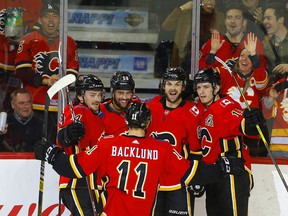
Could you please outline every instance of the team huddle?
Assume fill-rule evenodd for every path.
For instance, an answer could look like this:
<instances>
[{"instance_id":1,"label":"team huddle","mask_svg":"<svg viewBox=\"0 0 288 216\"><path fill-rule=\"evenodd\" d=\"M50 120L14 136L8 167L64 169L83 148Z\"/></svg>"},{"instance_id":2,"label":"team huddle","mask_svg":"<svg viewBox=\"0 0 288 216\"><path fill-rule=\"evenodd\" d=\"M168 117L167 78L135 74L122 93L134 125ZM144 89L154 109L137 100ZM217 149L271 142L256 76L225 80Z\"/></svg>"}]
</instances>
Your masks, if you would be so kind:
<instances>
[{"instance_id":1,"label":"team huddle","mask_svg":"<svg viewBox=\"0 0 288 216\"><path fill-rule=\"evenodd\" d=\"M95 215L87 189L92 190L97 202L97 215L171 215L175 212L193 215L194 199L202 195L206 190L207 202L207 211L213 211L215 215L233 215L234 210L240 215L246 215L249 195L253 185L253 180L248 149L241 141L242 136L257 134L256 124L262 125L264 119L259 109L242 110L238 103L227 97L221 97L218 91L220 87L220 77L218 72L211 68L201 70L195 75L194 86L199 98L197 103L186 100L181 95L185 88L186 80L185 73L182 68L167 68L161 80L161 88L162 94L146 101L142 101L135 96L135 83L131 74L125 71L117 71L111 79L112 98L103 101L103 84L99 78L93 75L80 75L75 82L76 97L73 102L74 119L72 116L71 104L66 107L64 113L65 118L59 123L59 129L57 145L43 141L36 143L34 152L37 159L44 160L53 165L54 170L61 176L60 187L60 192L63 204L70 210L73 215ZM225 129L222 122L216 120L225 112ZM107 133L110 124L113 124L113 133ZM226 202L219 194L225 196ZM88 175L90 181L85 181ZM220 108L221 112L214 111ZM118 124L120 128L115 129Z\"/></svg>"}]
</instances>

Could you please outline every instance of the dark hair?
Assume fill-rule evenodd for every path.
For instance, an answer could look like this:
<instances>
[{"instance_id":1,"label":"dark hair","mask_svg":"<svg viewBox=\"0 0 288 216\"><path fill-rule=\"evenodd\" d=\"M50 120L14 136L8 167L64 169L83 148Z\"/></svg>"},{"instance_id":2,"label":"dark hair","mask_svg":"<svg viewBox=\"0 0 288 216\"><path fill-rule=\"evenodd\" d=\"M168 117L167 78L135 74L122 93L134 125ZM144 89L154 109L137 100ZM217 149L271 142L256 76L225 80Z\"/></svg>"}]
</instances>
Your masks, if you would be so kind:
<instances>
[{"instance_id":1,"label":"dark hair","mask_svg":"<svg viewBox=\"0 0 288 216\"><path fill-rule=\"evenodd\" d=\"M236 9L241 11L243 15L244 18L246 18L245 13L244 14L245 9L243 3L238 1L232 1L230 2L226 5L224 13L226 18L227 14L227 12L233 9Z\"/></svg>"},{"instance_id":2,"label":"dark hair","mask_svg":"<svg viewBox=\"0 0 288 216\"><path fill-rule=\"evenodd\" d=\"M27 94L29 95L31 100L32 100L32 95L30 91L25 88L18 88L14 90L11 94L11 101L15 101L16 98L18 94Z\"/></svg>"},{"instance_id":3,"label":"dark hair","mask_svg":"<svg viewBox=\"0 0 288 216\"><path fill-rule=\"evenodd\" d=\"M265 7L264 14L267 9L273 9L277 20L282 17L284 18L284 25L287 26L288 26L287 11L285 4L280 2L275 2L271 3L272 2L268 3Z\"/></svg>"}]
</instances>

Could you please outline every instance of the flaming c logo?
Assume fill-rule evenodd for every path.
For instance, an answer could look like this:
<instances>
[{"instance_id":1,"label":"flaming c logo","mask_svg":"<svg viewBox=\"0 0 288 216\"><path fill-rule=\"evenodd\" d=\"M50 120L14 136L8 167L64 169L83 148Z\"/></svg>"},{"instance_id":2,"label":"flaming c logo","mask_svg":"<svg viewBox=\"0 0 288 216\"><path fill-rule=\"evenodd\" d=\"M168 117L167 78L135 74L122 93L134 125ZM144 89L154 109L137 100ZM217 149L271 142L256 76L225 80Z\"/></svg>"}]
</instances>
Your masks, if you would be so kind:
<instances>
[{"instance_id":1,"label":"flaming c logo","mask_svg":"<svg viewBox=\"0 0 288 216\"><path fill-rule=\"evenodd\" d=\"M40 52L35 56L35 60L34 60L36 64L36 71L42 75L46 75L50 76L54 74L58 74L59 70L59 64L58 53L54 51L50 52Z\"/></svg>"}]
</instances>

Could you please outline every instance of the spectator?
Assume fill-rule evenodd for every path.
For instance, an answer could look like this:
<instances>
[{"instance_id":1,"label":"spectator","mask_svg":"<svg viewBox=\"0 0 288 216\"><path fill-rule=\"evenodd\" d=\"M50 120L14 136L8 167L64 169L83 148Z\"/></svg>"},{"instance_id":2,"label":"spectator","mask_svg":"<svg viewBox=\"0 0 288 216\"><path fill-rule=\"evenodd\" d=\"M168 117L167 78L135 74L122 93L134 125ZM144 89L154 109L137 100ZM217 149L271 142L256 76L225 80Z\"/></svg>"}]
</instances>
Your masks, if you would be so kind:
<instances>
[{"instance_id":1,"label":"spectator","mask_svg":"<svg viewBox=\"0 0 288 216\"><path fill-rule=\"evenodd\" d=\"M287 144L288 132L287 128L288 120L287 114L288 106L288 95L287 97L288 91L287 86L288 80L287 81L288 73L282 74L278 72L274 72L270 78L270 83L271 85L269 91L269 95L263 99L263 111L265 119L274 119L271 134L270 149L274 157L288 158L288 148Z\"/></svg>"},{"instance_id":2,"label":"spectator","mask_svg":"<svg viewBox=\"0 0 288 216\"><path fill-rule=\"evenodd\" d=\"M172 147L183 157L193 159L201 160L201 148L197 133L200 122L199 111L195 103L185 100L182 96L186 83L186 76L184 70L179 67L174 68L167 68L162 78L160 86L163 96L156 96L150 100L146 101L151 111L152 121L147 131L148 135L160 140L168 140ZM201 196L204 192L203 187L200 187L198 191L190 191L186 188L181 188L180 190L168 192L169 191L161 191L161 185L157 198L156 215L175 215L180 212L184 215L193 215L194 209L194 196Z\"/></svg>"},{"instance_id":3,"label":"spectator","mask_svg":"<svg viewBox=\"0 0 288 216\"><path fill-rule=\"evenodd\" d=\"M241 51L239 57L236 62L235 66L232 70L232 76L227 69L223 67L217 68L219 72L221 79L221 88L220 93L229 95L233 99L238 102L243 110L247 108L246 104L238 88L240 88L244 95L249 106L255 108L261 108L261 104L260 100L266 93L266 88L268 84L268 75L263 64L259 60L259 58L256 52L257 37L252 33L247 34L247 42L244 42L244 46ZM267 151L265 145L262 140L259 136L253 137L248 137L244 137L245 144L249 147L251 156L267 156ZM269 140L269 136L267 127L263 127L263 132L267 140ZM234 76L237 82L235 82L233 76Z\"/></svg>"},{"instance_id":4,"label":"spectator","mask_svg":"<svg viewBox=\"0 0 288 216\"><path fill-rule=\"evenodd\" d=\"M192 1L189 1L179 7L175 8L167 17L162 24L162 28L167 31L175 31L174 42L172 54L172 64L167 66L177 67L181 65L185 57L191 48L192 11ZM216 29L220 31L224 30L222 26L223 26L224 15L215 9L216 1L214 0L202 0L201 2L200 23L200 46L210 37L212 30Z\"/></svg>"},{"instance_id":5,"label":"spectator","mask_svg":"<svg viewBox=\"0 0 288 216\"><path fill-rule=\"evenodd\" d=\"M267 33L270 36L263 41L264 46L267 57L268 70L270 74L273 72L285 73L288 72L288 48L287 50L288 45L287 22L288 21L287 16L287 12L284 4L278 3L268 3L264 13L264 19L263 24L266 29Z\"/></svg>"},{"instance_id":6,"label":"spectator","mask_svg":"<svg viewBox=\"0 0 288 216\"><path fill-rule=\"evenodd\" d=\"M33 146L35 142L41 139L42 133L43 123L37 115L35 115L32 109L32 95L27 89L23 88L17 88L12 92L11 97L12 98L11 105L13 109L8 114L7 118L8 130L4 137L3 144L5 147L6 151L21 152L33 152Z\"/></svg>"},{"instance_id":7,"label":"spectator","mask_svg":"<svg viewBox=\"0 0 288 216\"><path fill-rule=\"evenodd\" d=\"M35 150L35 158L48 161L53 167L58 174L76 178L81 178L96 171L99 178L109 176L109 181L106 186L107 203L104 208L102 215L142 215L144 216L153 215L153 206L155 203L159 182L167 178L169 181L168 189L174 190L180 187L186 185L200 181L207 182L216 181L224 175L233 174L238 174L245 171L242 159L232 158L225 163L223 159L220 159L217 164L210 165L200 164L197 160L190 163L182 157L166 142L161 141L145 136L145 130L148 126L151 118L150 111L144 103L136 102L132 102L126 110L126 118L129 129L127 135L122 135L114 137L110 136L101 139L93 149L74 155L69 156L63 153L59 148L54 145L48 145L44 142L37 143ZM220 166L223 165L223 170Z\"/></svg>"},{"instance_id":8,"label":"spectator","mask_svg":"<svg viewBox=\"0 0 288 216\"><path fill-rule=\"evenodd\" d=\"M199 67L200 69L204 68L215 67L221 67L222 65L216 61L215 61L214 57L215 55L222 59L225 63L230 60L235 60L239 55L241 50L244 45L244 41L247 41L247 37L245 32L243 30L246 25L247 20L244 16L243 12L243 8L239 2L233 2L227 5L225 13L225 19L226 33L223 35L217 31L213 31L211 39L207 41L200 51ZM259 56L261 62L266 65L264 49L260 41L258 39L256 47L256 51Z\"/></svg>"},{"instance_id":9,"label":"spectator","mask_svg":"<svg viewBox=\"0 0 288 216\"><path fill-rule=\"evenodd\" d=\"M21 79L25 87L30 90L33 96L33 109L43 117L43 113L45 101L45 96L48 89L50 87L58 80L59 68L59 52L58 54L59 46L59 32L58 30L60 22L60 13L58 5L49 3L44 4L40 12L40 17L39 21L41 25L40 30L32 32L22 38L16 56L16 69L15 74L17 78ZM69 35L67 38L67 68L66 73L71 73L77 76L79 67L77 53L77 47L75 42ZM48 129L48 134L49 140L55 142L57 129L57 112L58 106L57 99L57 95L52 98L49 109L50 113L48 121L50 126Z\"/></svg>"},{"instance_id":10,"label":"spectator","mask_svg":"<svg viewBox=\"0 0 288 216\"><path fill-rule=\"evenodd\" d=\"M103 97L103 91L104 87L102 81L97 77L93 75L80 75L77 79L75 85L76 97L74 101L73 107L66 105L63 115L64 122L60 122L59 125L58 140L60 145L64 150L67 155L75 154L85 150L88 150L97 144L98 139L104 134L104 125L98 116L100 104ZM60 186L59 184L61 198L63 203L70 211L72 215L94 215L88 190L93 191L92 196L95 196L93 200L96 200L97 189L96 174L92 174L86 178L88 179L79 179L67 178L63 176L60 176ZM87 184L90 185L87 191ZM74 112L74 120L73 118L73 114L70 112Z\"/></svg>"},{"instance_id":11,"label":"spectator","mask_svg":"<svg viewBox=\"0 0 288 216\"><path fill-rule=\"evenodd\" d=\"M263 116L260 109L254 108L250 111L246 108L243 112L239 104L233 101L229 96L221 97L219 93L220 87L220 77L218 72L211 68L206 68L196 73L194 80L195 85L199 98L198 106L200 111L201 121L200 125L201 127L200 131L202 152L202 161L207 164L213 164L221 157L232 156L245 159L245 171L240 175L235 176L227 175L217 182L205 185L206 189L206 211L208 216L231 215L248 215L248 202L251 190L253 186L253 179L251 169L251 163L248 151L242 141L243 135L257 135L258 132L255 126L257 124L261 126L264 120Z\"/></svg>"},{"instance_id":12,"label":"spectator","mask_svg":"<svg viewBox=\"0 0 288 216\"><path fill-rule=\"evenodd\" d=\"M258 39L263 40L266 34L266 30L263 25L263 11L267 3L267 0L242 0L243 5L245 10L244 13L247 20L247 25L245 28L245 30L247 33L252 32L256 35Z\"/></svg>"},{"instance_id":13,"label":"spectator","mask_svg":"<svg viewBox=\"0 0 288 216\"><path fill-rule=\"evenodd\" d=\"M42 6L42 1L27 0L23 1L19 0L18 1L10 0L2 0L0 3L0 59L0 88L4 91L1 91L1 96L0 107L7 111L11 108L11 100L10 96L14 89L20 86L20 80L16 79L13 75L15 68L15 59L19 42L21 37L20 33L25 33L32 31L38 25L39 12ZM19 18L23 20L23 31L14 31L15 35L16 36L12 36L12 34L5 34L5 26L7 18L7 8L19 8L23 14L19 14Z\"/></svg>"}]
</instances>

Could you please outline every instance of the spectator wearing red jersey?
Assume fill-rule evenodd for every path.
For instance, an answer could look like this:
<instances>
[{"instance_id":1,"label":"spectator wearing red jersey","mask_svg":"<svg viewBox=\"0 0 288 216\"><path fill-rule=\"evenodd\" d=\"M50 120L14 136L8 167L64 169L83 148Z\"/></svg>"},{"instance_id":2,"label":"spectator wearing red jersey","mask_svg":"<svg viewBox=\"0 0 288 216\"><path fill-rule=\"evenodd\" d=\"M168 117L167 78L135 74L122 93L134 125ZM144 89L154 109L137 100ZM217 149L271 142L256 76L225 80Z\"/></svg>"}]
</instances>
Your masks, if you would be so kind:
<instances>
[{"instance_id":1,"label":"spectator wearing red jersey","mask_svg":"<svg viewBox=\"0 0 288 216\"><path fill-rule=\"evenodd\" d=\"M13 108L11 108L11 100L10 96L14 89L19 87L21 81L12 76L15 70L15 60L19 42L21 37L25 34L33 30L38 26L38 22L40 10L42 6L42 1L26 0L2 0L0 3L0 62L0 83L1 93L0 110L4 110L8 111ZM5 31L5 26L7 23L7 9L10 11L9 16L11 16L10 12L13 10L19 13L14 17L15 21L17 19L22 21L16 23L23 26L21 27L17 27L19 31L14 28L11 24L17 24L10 21L11 23L9 27L11 31Z\"/></svg>"},{"instance_id":2,"label":"spectator wearing red jersey","mask_svg":"<svg viewBox=\"0 0 288 216\"><path fill-rule=\"evenodd\" d=\"M230 71L223 67L216 68L221 78L221 88L220 93L223 94L228 95L237 102L239 103L243 110L247 108L246 103L251 107L256 108L261 108L261 100L264 95L266 95L266 88L268 84L268 74L266 70L265 65L260 61L259 57L256 52L257 41L257 37L252 33L247 34L247 41L244 42L244 46L241 51L239 57L236 62L234 68L233 66L230 75ZM259 156L263 157L267 156L267 151L265 145L259 135L255 137L244 137L245 143L249 148L251 156ZM269 141L269 136L267 127L264 127L263 133L264 133L267 141ZM246 98L246 102L244 100L239 90L239 87ZM236 83L234 79L232 76L234 76L236 80Z\"/></svg>"},{"instance_id":3,"label":"spectator wearing red jersey","mask_svg":"<svg viewBox=\"0 0 288 216\"><path fill-rule=\"evenodd\" d=\"M44 108L46 91L58 80L59 72L59 52L58 54L59 46L59 35L60 13L58 4L49 3L44 4L40 12L40 17L39 22L41 25L40 31L35 31L28 34L21 38L16 57L16 67L15 76L22 80L24 86L29 90L30 90L33 96L33 109L37 111L42 117ZM79 67L77 52L77 46L74 40L68 36L67 39L67 61L66 73L71 73L77 76ZM51 113L49 116L49 123L50 127L48 131L49 139L52 141L56 139L57 123L58 99L57 95L52 98L49 109Z\"/></svg>"},{"instance_id":4,"label":"spectator wearing red jersey","mask_svg":"<svg viewBox=\"0 0 288 216\"><path fill-rule=\"evenodd\" d=\"M243 8L239 2L233 2L226 5L225 18L226 33L222 35L217 30L212 33L211 39L208 40L201 49L200 52L199 67L200 69L212 67L221 67L222 65L214 59L215 55L220 58L225 62L230 60L234 60L238 58L242 48L244 47L244 41L248 42L247 41L247 33L250 33L244 31L247 21L244 15ZM262 44L260 40L257 40L256 51L260 59L264 66L266 66L266 62L264 49Z\"/></svg>"}]
</instances>

